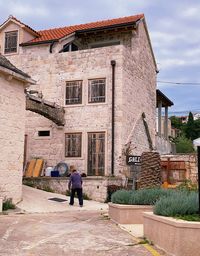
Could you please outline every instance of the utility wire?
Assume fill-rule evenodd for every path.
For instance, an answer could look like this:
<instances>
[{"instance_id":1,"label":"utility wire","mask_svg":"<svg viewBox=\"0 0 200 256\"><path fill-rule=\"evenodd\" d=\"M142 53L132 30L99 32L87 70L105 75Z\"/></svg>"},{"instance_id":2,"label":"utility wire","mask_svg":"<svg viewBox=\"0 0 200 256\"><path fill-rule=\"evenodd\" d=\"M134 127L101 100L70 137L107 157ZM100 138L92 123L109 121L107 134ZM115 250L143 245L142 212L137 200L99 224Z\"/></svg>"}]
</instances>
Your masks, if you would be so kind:
<instances>
[{"instance_id":1,"label":"utility wire","mask_svg":"<svg viewBox=\"0 0 200 256\"><path fill-rule=\"evenodd\" d=\"M191 85L200 85L200 83L196 82L192 83L193 82L178 82L164 81L159 81L158 79L157 83L173 84L182 85L180 84Z\"/></svg>"}]
</instances>

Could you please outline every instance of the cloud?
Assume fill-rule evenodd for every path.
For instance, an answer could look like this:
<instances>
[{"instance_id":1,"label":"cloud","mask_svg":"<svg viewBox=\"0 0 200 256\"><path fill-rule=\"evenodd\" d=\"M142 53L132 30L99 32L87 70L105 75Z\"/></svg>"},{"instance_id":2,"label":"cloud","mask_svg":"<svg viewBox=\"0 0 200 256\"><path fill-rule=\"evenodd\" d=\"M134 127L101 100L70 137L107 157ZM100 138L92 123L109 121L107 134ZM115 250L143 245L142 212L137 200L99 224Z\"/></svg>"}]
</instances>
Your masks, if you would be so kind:
<instances>
[{"instance_id":1,"label":"cloud","mask_svg":"<svg viewBox=\"0 0 200 256\"><path fill-rule=\"evenodd\" d=\"M198 18L199 20L200 6L200 5L195 4L197 5L193 6L192 6L186 8L182 11L179 12L179 16L183 18L195 19ZM192 5L192 3L190 4Z\"/></svg>"},{"instance_id":2,"label":"cloud","mask_svg":"<svg viewBox=\"0 0 200 256\"><path fill-rule=\"evenodd\" d=\"M30 5L26 4L21 4L19 5L15 5L10 8L11 14L12 12L15 16L26 17L32 16L47 17L49 14L49 12L47 8L40 6L34 6L34 7Z\"/></svg>"},{"instance_id":3,"label":"cloud","mask_svg":"<svg viewBox=\"0 0 200 256\"><path fill-rule=\"evenodd\" d=\"M0 23L3 23L11 13L24 23L37 30L83 23L112 18L132 15L140 13L144 13L146 18L149 32L159 69L161 70L158 76L160 80L172 81L199 82L200 78L199 72L200 62L200 4L199 0L184 0L178 1L170 0L166 1L154 0L149 1L145 0L136 0L132 1L128 0L85 0L87 1L77 0L70 1L62 0L0 0ZM175 106L185 105L188 97L184 98L179 96L180 87L166 85L162 85L168 95L174 100ZM196 90L194 96L198 100L193 100L194 104L200 104L198 94ZM182 92L186 91L186 87L181 86Z\"/></svg>"}]
</instances>

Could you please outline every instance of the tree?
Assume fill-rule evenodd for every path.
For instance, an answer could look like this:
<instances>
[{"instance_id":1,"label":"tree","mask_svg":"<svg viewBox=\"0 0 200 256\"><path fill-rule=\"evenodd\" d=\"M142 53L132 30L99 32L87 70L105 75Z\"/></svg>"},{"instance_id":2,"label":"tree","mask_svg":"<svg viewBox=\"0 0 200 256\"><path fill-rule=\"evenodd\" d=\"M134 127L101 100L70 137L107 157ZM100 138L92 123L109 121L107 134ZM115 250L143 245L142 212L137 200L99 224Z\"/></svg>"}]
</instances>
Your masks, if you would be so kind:
<instances>
[{"instance_id":1,"label":"tree","mask_svg":"<svg viewBox=\"0 0 200 256\"><path fill-rule=\"evenodd\" d=\"M197 138L198 136L195 131L195 125L193 115L190 111L189 114L188 121L185 127L185 132L186 138L187 138L191 140L193 140Z\"/></svg>"},{"instance_id":2,"label":"tree","mask_svg":"<svg viewBox=\"0 0 200 256\"><path fill-rule=\"evenodd\" d=\"M176 147L176 152L179 153L190 153L194 152L194 150L193 146L192 141L184 136L179 136L181 137L177 137L175 141Z\"/></svg>"},{"instance_id":3,"label":"tree","mask_svg":"<svg viewBox=\"0 0 200 256\"><path fill-rule=\"evenodd\" d=\"M171 116L170 118L172 127L179 129L181 129L183 125L180 118L179 118L175 116Z\"/></svg>"}]
</instances>

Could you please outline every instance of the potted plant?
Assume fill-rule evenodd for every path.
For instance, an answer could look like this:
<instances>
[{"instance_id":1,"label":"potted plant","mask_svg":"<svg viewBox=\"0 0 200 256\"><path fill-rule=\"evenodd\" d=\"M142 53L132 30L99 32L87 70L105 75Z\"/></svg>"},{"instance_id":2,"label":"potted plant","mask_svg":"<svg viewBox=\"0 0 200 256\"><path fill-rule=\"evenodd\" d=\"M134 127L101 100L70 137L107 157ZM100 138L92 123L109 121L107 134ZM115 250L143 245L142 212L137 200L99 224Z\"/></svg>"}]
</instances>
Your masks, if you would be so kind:
<instances>
[{"instance_id":1,"label":"potted plant","mask_svg":"<svg viewBox=\"0 0 200 256\"><path fill-rule=\"evenodd\" d=\"M143 222L143 212L149 211L153 211L153 206L159 198L163 196L167 196L169 194L174 192L170 190L166 190L159 188L148 188L150 189L132 190L121 190L117 191L113 194L112 195L111 199L111 203L109 203L109 215L112 220L120 224L142 224Z\"/></svg>"},{"instance_id":2,"label":"potted plant","mask_svg":"<svg viewBox=\"0 0 200 256\"><path fill-rule=\"evenodd\" d=\"M165 197L159 199L156 203L154 207L154 212L144 213L144 236L146 237L156 245L164 250L171 255L182 256L198 256L200 248L199 244L200 238L200 217L198 213L198 196L197 192L193 191L176 191L173 196Z\"/></svg>"}]
</instances>

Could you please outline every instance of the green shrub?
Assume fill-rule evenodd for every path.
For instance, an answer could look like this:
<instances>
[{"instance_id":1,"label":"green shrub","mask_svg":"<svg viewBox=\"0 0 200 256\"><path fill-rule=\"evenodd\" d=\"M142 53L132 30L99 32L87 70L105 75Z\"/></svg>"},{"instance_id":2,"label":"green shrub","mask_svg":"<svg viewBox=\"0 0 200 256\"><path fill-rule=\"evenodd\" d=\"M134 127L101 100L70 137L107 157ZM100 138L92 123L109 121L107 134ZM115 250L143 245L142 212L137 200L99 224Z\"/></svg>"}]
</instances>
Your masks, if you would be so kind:
<instances>
[{"instance_id":1,"label":"green shrub","mask_svg":"<svg viewBox=\"0 0 200 256\"><path fill-rule=\"evenodd\" d=\"M23 180L23 185L30 186L31 187L35 187L34 181L28 180Z\"/></svg>"},{"instance_id":2,"label":"green shrub","mask_svg":"<svg viewBox=\"0 0 200 256\"><path fill-rule=\"evenodd\" d=\"M105 202L107 203L111 201L111 197L113 193L119 190L122 190L124 188L122 186L116 185L108 185L107 188L107 198Z\"/></svg>"},{"instance_id":3,"label":"green shrub","mask_svg":"<svg viewBox=\"0 0 200 256\"><path fill-rule=\"evenodd\" d=\"M176 189L181 190L194 191L198 191L198 188L197 184L191 182L193 181L187 179L184 181L179 185L178 185Z\"/></svg>"},{"instance_id":4,"label":"green shrub","mask_svg":"<svg viewBox=\"0 0 200 256\"><path fill-rule=\"evenodd\" d=\"M131 190L127 190L121 189L123 190L119 190L115 192L111 195L111 201L112 203L121 204L129 204L130 197L132 193L132 191Z\"/></svg>"},{"instance_id":5,"label":"green shrub","mask_svg":"<svg viewBox=\"0 0 200 256\"><path fill-rule=\"evenodd\" d=\"M135 191L135 193L132 193L131 196L129 203L135 205L133 204L142 205L153 205L162 197L167 197L174 193L174 191L173 190L169 190L158 188L151 188L147 189L144 189Z\"/></svg>"},{"instance_id":6,"label":"green shrub","mask_svg":"<svg viewBox=\"0 0 200 256\"><path fill-rule=\"evenodd\" d=\"M55 192L50 186L46 185L42 187L38 186L37 185L37 189L39 189L43 190L47 192L55 193Z\"/></svg>"},{"instance_id":7,"label":"green shrub","mask_svg":"<svg viewBox=\"0 0 200 256\"><path fill-rule=\"evenodd\" d=\"M158 215L165 216L169 216L173 217L179 215L187 215L194 214L198 212L198 194L195 192L180 191L176 191L173 195L166 197L161 197L156 203L154 209L154 213Z\"/></svg>"},{"instance_id":8,"label":"green shrub","mask_svg":"<svg viewBox=\"0 0 200 256\"><path fill-rule=\"evenodd\" d=\"M147 188L149 189L133 190L128 191L122 190L116 191L112 196L111 201L114 203L122 204L139 205L153 205L157 202L156 201L160 199L160 197L166 197L176 192L173 190L167 190L159 188Z\"/></svg>"},{"instance_id":9,"label":"green shrub","mask_svg":"<svg viewBox=\"0 0 200 256\"><path fill-rule=\"evenodd\" d=\"M86 200L91 200L91 198L85 193L83 193L83 199Z\"/></svg>"},{"instance_id":10,"label":"green shrub","mask_svg":"<svg viewBox=\"0 0 200 256\"><path fill-rule=\"evenodd\" d=\"M194 152L194 150L193 145L191 140L183 136L181 136L177 138L175 142L176 146L176 152L179 153L190 153Z\"/></svg>"},{"instance_id":11,"label":"green shrub","mask_svg":"<svg viewBox=\"0 0 200 256\"><path fill-rule=\"evenodd\" d=\"M14 204L12 203L12 199L6 199L3 203L3 211L5 211L11 209L15 209L16 208Z\"/></svg>"}]
</instances>

